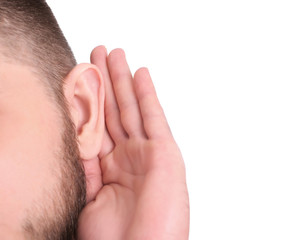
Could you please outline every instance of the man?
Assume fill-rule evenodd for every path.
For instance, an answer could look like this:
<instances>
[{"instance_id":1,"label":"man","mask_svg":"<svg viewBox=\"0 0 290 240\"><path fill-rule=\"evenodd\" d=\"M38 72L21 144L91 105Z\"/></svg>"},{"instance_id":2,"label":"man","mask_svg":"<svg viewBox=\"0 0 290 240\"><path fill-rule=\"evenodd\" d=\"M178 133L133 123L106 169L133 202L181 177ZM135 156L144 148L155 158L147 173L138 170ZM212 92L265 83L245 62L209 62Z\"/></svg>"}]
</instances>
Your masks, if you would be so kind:
<instances>
[{"instance_id":1,"label":"man","mask_svg":"<svg viewBox=\"0 0 290 240\"><path fill-rule=\"evenodd\" d=\"M0 0L0 144L0 239L159 239L187 239L189 228L189 206L184 164L179 150L171 134L165 117L156 95L148 70L141 67L132 78L123 50L115 49L107 56L106 49L102 46L95 48L91 55L92 64L81 64L77 65L69 47L50 9L43 0Z\"/></svg>"}]
</instances>

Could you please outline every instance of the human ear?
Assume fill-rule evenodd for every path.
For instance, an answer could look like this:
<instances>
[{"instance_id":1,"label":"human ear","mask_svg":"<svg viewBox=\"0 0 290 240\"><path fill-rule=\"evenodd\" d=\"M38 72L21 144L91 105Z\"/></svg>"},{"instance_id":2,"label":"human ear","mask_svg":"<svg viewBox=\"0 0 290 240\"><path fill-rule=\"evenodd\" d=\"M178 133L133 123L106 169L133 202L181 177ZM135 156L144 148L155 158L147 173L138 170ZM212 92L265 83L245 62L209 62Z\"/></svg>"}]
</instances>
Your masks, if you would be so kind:
<instances>
[{"instance_id":1,"label":"human ear","mask_svg":"<svg viewBox=\"0 0 290 240\"><path fill-rule=\"evenodd\" d=\"M84 160L96 159L100 151L104 132L104 100L105 96L103 79L100 70L95 65L89 64L80 64L75 66L65 79L64 92L70 108L72 119L76 127L76 132L79 145L80 157Z\"/></svg>"}]
</instances>

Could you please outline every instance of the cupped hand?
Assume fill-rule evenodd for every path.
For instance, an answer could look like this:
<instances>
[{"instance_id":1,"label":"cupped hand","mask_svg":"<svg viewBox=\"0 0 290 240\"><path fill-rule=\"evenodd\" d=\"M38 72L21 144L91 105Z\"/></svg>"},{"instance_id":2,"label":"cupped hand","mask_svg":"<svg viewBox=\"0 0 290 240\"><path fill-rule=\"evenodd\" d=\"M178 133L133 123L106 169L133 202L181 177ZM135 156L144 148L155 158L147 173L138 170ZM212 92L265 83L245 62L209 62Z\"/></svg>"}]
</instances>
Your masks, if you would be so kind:
<instances>
[{"instance_id":1,"label":"cupped hand","mask_svg":"<svg viewBox=\"0 0 290 240\"><path fill-rule=\"evenodd\" d=\"M105 115L106 131L102 148L99 154L103 185L94 198L84 209L79 220L78 238L82 240L145 240L149 239L168 240L183 240L188 239L189 229L189 202L186 182L184 161L177 145L172 135L162 108L159 102L149 73L147 68L141 68L132 76L127 63L124 51L120 49L113 50L108 56L105 48L101 46L94 49L91 55L92 62L100 69L104 79L106 95L105 104Z\"/></svg>"}]
</instances>

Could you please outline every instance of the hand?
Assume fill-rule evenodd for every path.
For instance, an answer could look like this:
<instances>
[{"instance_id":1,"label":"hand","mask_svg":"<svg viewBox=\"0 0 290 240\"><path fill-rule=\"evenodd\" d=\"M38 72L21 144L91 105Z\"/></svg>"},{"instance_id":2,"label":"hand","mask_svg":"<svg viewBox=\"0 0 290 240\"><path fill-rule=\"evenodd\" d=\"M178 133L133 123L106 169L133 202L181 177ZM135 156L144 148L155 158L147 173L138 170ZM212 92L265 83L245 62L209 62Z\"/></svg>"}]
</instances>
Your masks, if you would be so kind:
<instances>
[{"instance_id":1,"label":"hand","mask_svg":"<svg viewBox=\"0 0 290 240\"><path fill-rule=\"evenodd\" d=\"M107 131L105 135L103 146L99 156L104 186L96 194L95 199L86 206L80 217L78 235L80 240L140 240L150 239L167 240L183 240L188 239L189 229L189 203L186 183L184 162L178 147L172 135L165 116L158 100L149 72L146 68L141 68L132 76L126 61L124 51L120 49L113 50L108 57L105 48L101 46L93 50L91 57L92 63L98 66L104 78L106 94L105 107L105 119Z\"/></svg>"}]
</instances>

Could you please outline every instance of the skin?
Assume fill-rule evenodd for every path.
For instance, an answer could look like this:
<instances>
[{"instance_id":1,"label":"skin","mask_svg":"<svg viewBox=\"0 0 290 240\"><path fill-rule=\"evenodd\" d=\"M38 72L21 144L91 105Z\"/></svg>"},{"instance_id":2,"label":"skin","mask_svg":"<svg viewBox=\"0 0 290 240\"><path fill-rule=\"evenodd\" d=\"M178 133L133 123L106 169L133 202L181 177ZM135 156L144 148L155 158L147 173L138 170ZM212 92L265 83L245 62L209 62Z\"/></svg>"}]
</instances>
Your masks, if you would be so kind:
<instances>
[{"instance_id":1,"label":"skin","mask_svg":"<svg viewBox=\"0 0 290 240\"><path fill-rule=\"evenodd\" d=\"M56 106L48 97L42 84L38 81L39 77L32 68L17 62L1 58L0 67L0 155L0 239L61 239L55 235L48 236L51 232L49 227L55 231L62 224L67 224L63 212L68 206L82 197L74 195L74 188L78 177L82 177L80 169L76 169L76 176L72 177L72 173L65 174L68 168L64 161L58 157L60 152L65 150L61 148L63 143L62 136L63 124ZM80 152L70 150L70 152L76 152L74 161L80 161L92 160L98 154L104 128L103 119L104 93L99 76L99 71L93 64L79 64L68 75L65 80L65 95L75 128L76 136L79 141L76 145ZM36 232L29 236L24 230L28 219L32 221L33 226ZM66 182L62 185L61 175L65 175ZM101 177L98 182L93 183L96 188L101 183ZM61 194L66 195L67 200L60 198ZM68 142L74 140L69 138Z\"/></svg>"},{"instance_id":2,"label":"skin","mask_svg":"<svg viewBox=\"0 0 290 240\"><path fill-rule=\"evenodd\" d=\"M93 161L87 161L86 171L90 173L89 188L91 189L88 196L89 202L80 216L78 233L81 240L103 239L108 240L118 239L137 240L153 239L178 240L188 239L189 229L189 203L186 183L184 162L178 147L172 135L164 114L159 102L147 68L141 68L132 76L125 58L125 52L121 49L115 49L108 56L105 48L102 46L95 48L91 55L91 60L101 71L105 85L106 100L105 105L105 117L106 128L103 141L98 157L99 165L101 169L103 186L99 188L93 188L94 180L98 181L98 173Z\"/></svg>"},{"instance_id":3,"label":"skin","mask_svg":"<svg viewBox=\"0 0 290 240\"><path fill-rule=\"evenodd\" d=\"M21 222L25 217L25 210L30 208L34 202L41 199L43 186L46 186L46 190L53 189L57 179L51 177L51 167L56 164L51 149L56 149L60 141L58 132L53 132L50 130L57 126L55 123L56 115L53 114L52 107L45 98L43 93L37 85L34 77L26 67L1 62L0 67L1 90L0 95L0 140L1 144L0 153L0 234L1 237L7 236L21 239Z\"/></svg>"},{"instance_id":4,"label":"skin","mask_svg":"<svg viewBox=\"0 0 290 240\"><path fill-rule=\"evenodd\" d=\"M87 186L87 204L79 217L78 239L98 239L102 240L121 239L133 240L154 239L179 240L188 239L189 225L189 205L184 163L178 147L175 142L155 92L153 84L147 68L140 68L132 78L123 49L115 49L108 56L104 46L95 48L91 55L92 64L79 64L65 78L64 92L75 129L78 142L79 156L85 170ZM26 239L22 227L27 214L37 203L39 207L38 211L32 211L36 219L39 214L43 214L47 208L54 206L51 200L58 196L59 176L61 172L60 161L53 155L62 145L60 130L62 126L55 107L47 97L44 90L30 68L19 64L0 61L0 144L0 239ZM58 213L50 212L50 219Z\"/></svg>"}]
</instances>

